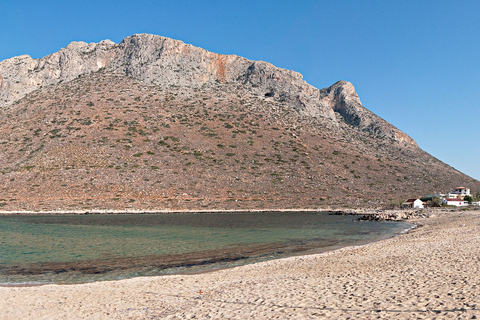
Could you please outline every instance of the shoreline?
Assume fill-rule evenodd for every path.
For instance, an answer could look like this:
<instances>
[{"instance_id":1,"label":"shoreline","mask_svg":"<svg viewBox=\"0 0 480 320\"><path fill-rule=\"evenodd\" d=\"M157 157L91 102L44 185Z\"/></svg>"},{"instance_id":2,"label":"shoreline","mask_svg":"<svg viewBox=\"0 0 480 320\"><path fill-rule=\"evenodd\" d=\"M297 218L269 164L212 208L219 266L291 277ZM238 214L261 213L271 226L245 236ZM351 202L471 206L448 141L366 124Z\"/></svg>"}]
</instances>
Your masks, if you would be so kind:
<instances>
[{"instance_id":1,"label":"shoreline","mask_svg":"<svg viewBox=\"0 0 480 320\"><path fill-rule=\"evenodd\" d=\"M179 210L131 210L127 209L123 210L68 210L46 211L0 211L0 216L25 215L84 215L137 214L180 214L184 213L195 214L218 214L243 213L280 212L278 213L291 212L322 212L334 215L347 215L362 216L358 219L368 221L403 221L421 218L428 218L431 212L445 211L446 209L441 208L416 210L412 209L346 209L316 208L318 209L306 208L299 209L219 209Z\"/></svg>"},{"instance_id":2,"label":"shoreline","mask_svg":"<svg viewBox=\"0 0 480 320\"><path fill-rule=\"evenodd\" d=\"M369 240L365 240L359 241L353 244L341 245L336 245L318 248L307 249L303 251L293 252L287 255L265 260L247 262L244 264L229 266L222 265L209 269L182 271L171 273L154 275L150 276L137 276L112 280L95 280L83 282L67 283L54 283L56 282L44 283L35 282L29 283L0 283L0 288L5 287L5 288L14 287L36 287L50 285L79 285L99 282L122 281L126 281L137 278L147 278L190 275L206 274L223 270L233 269L265 262L312 255L320 255L344 249L364 246L396 237L399 237L410 232L414 232L422 225L408 222L410 223L411 227L390 235L386 235ZM245 259L255 259L255 257L249 257Z\"/></svg>"},{"instance_id":3,"label":"shoreline","mask_svg":"<svg viewBox=\"0 0 480 320\"><path fill-rule=\"evenodd\" d=\"M328 246L327 247L315 248L288 254L288 255L281 257L258 261L248 262L244 264L229 266L220 266L215 268L195 271L193 270L168 274L162 274L150 276L138 276L113 280L96 280L74 283L40 283L36 282L28 283L0 283L0 288L8 288L37 287L53 285L64 286L71 286L105 282L126 281L139 278L154 278L159 277L182 276L207 274L224 270L229 270L267 262L314 255L322 255L336 252L337 251L346 250L365 246L397 237L413 232L423 225L419 223L407 222L412 226L408 228L390 235L386 235L369 240L365 240L359 241L353 244Z\"/></svg>"},{"instance_id":4,"label":"shoreline","mask_svg":"<svg viewBox=\"0 0 480 320\"><path fill-rule=\"evenodd\" d=\"M115 272L116 268L124 269L129 265L134 273L134 265L146 266L151 264L157 268L162 265L157 274L127 276L123 278L111 278L107 277L101 278L93 277L89 280L84 280L69 282L58 281L41 283L34 280L30 282L6 282L0 283L0 287L21 287L40 286L53 284L62 285L71 285L107 281L126 280L139 277L150 277L176 275L200 274L214 272L219 270L230 269L271 260L279 260L291 257L319 254L352 246L354 247L385 240L393 237L397 237L414 230L419 226L412 221L401 221L406 224L397 230L388 234L379 234L369 239L359 239L345 243L328 243L324 241L312 240L297 244L282 245L268 244L254 246L233 248L225 254L217 254L213 252L193 252L186 255L182 254L181 261L179 255L153 256L126 258L119 261L113 261L109 268ZM21 268L23 273L34 276L58 270L85 270L95 265L105 265L109 263L100 259L98 261L58 262L35 264ZM351 223L369 223L363 222L359 219L353 219ZM336 211L333 215L339 215ZM170 260L173 264L169 265Z\"/></svg>"},{"instance_id":5,"label":"shoreline","mask_svg":"<svg viewBox=\"0 0 480 320\"><path fill-rule=\"evenodd\" d=\"M164 214L187 213L244 213L267 212L340 212L344 212L343 210L325 209L218 209L180 210L131 210L127 209L123 210L110 210L107 209L103 210L69 210L47 211L0 211L0 216L3 215L79 215L90 214L94 215L101 214Z\"/></svg>"},{"instance_id":6,"label":"shoreline","mask_svg":"<svg viewBox=\"0 0 480 320\"><path fill-rule=\"evenodd\" d=\"M433 318L460 317L469 319L480 314L480 306L477 302L480 282L480 210L439 215L418 221L423 225L414 231L380 241L358 246L351 246L319 254L296 256L200 274L145 277L114 281L69 285L48 285L28 287L0 287L0 303L5 319L36 318L143 319L147 318L182 319L232 318L237 319L302 318L306 319L325 318L388 319Z\"/></svg>"}]
</instances>

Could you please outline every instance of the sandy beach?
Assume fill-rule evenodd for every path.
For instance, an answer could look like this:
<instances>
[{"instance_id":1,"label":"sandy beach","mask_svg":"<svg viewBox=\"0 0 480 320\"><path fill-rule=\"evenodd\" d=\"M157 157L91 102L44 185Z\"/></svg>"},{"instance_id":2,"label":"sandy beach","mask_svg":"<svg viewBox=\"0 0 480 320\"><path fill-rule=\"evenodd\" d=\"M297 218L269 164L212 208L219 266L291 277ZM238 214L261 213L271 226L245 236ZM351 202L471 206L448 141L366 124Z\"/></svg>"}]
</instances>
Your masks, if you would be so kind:
<instances>
[{"instance_id":1,"label":"sandy beach","mask_svg":"<svg viewBox=\"0 0 480 320\"><path fill-rule=\"evenodd\" d=\"M201 274L137 278L125 280L74 285L50 285L27 287L0 287L0 319L275 319L475 319L480 317L480 211L444 213L428 219L417 220L422 225L412 232L382 241L361 246L345 248L327 253L287 258Z\"/></svg>"}]
</instances>

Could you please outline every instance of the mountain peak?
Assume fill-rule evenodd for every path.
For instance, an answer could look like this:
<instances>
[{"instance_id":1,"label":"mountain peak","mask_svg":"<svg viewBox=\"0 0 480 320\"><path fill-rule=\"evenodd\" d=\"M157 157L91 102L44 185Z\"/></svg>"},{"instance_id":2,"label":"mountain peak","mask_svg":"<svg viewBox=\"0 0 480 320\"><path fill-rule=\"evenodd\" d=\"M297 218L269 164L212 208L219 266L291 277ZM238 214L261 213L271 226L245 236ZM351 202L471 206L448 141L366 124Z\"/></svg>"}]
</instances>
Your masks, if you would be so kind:
<instances>
[{"instance_id":1,"label":"mountain peak","mask_svg":"<svg viewBox=\"0 0 480 320\"><path fill-rule=\"evenodd\" d=\"M328 88L320 90L306 83L300 73L276 67L268 62L260 61L253 61L234 55L224 55L211 52L180 41L156 35L143 33L126 37L118 44L106 39L98 43L72 42L59 51L40 59L33 59L28 56L21 56L0 62L0 107L9 105L23 97L27 94L45 86L72 80L80 76L105 68L113 72L131 76L145 83L166 88L173 86L186 87L200 87L208 83L238 83L250 85L252 90L266 99L285 102L292 106L297 112L314 117L326 118L335 123L338 115L347 123L361 130L403 142L415 144L413 139L364 108L352 84L346 81L340 81Z\"/></svg>"},{"instance_id":2,"label":"mountain peak","mask_svg":"<svg viewBox=\"0 0 480 320\"><path fill-rule=\"evenodd\" d=\"M416 142L409 136L386 121L382 119L367 109L362 105L359 97L355 90L354 86L349 82L341 80L329 87L321 90L321 94L320 101L329 106L348 124L363 131L369 132L375 135L395 140L407 144L417 146Z\"/></svg>"}]
</instances>

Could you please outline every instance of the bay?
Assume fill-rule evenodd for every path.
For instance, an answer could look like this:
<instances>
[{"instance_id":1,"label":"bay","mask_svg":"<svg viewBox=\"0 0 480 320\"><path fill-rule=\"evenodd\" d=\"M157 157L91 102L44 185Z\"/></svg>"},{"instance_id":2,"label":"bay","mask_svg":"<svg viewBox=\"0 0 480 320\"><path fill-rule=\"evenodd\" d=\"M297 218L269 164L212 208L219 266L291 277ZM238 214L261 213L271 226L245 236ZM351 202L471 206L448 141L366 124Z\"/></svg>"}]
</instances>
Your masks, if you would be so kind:
<instances>
[{"instance_id":1,"label":"bay","mask_svg":"<svg viewBox=\"0 0 480 320\"><path fill-rule=\"evenodd\" d=\"M369 242L389 237L409 229L412 225L401 222L359 222L352 216L331 215L324 212L232 212L226 213L121 214L95 215L10 215L0 216L0 284L7 285L19 284L74 283L121 279L139 276L148 276L206 271L294 255L326 251L341 247Z\"/></svg>"}]
</instances>

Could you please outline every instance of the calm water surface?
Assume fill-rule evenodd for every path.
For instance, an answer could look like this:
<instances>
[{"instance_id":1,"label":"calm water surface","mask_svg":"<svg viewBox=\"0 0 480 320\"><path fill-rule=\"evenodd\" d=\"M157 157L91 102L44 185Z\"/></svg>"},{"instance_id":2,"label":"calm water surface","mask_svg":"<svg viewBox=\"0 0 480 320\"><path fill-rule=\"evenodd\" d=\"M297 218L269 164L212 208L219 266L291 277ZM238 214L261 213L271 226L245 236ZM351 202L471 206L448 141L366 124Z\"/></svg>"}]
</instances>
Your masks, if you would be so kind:
<instances>
[{"instance_id":1,"label":"calm water surface","mask_svg":"<svg viewBox=\"0 0 480 320\"><path fill-rule=\"evenodd\" d=\"M71 283L128 278L138 276L193 272L216 269L304 253L325 251L333 248L372 241L398 234L412 226L408 224L399 222L357 222L353 216L342 216L311 212L263 212L259 213L208 213L94 215L0 216L0 284L29 283Z\"/></svg>"}]
</instances>

